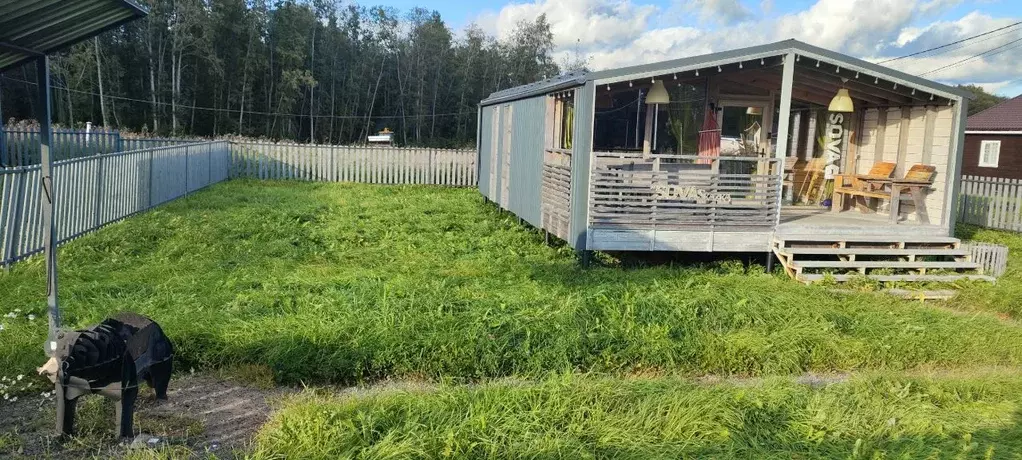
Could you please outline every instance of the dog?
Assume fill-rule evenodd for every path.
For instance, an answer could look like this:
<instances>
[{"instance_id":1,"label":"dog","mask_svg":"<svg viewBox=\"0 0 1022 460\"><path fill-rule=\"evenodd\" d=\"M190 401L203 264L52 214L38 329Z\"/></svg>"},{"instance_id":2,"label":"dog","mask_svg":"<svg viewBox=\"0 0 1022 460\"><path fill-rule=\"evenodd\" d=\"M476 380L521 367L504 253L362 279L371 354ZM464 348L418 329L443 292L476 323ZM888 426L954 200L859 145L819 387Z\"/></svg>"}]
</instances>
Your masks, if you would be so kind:
<instances>
[{"instance_id":1,"label":"dog","mask_svg":"<svg viewBox=\"0 0 1022 460\"><path fill-rule=\"evenodd\" d=\"M53 357L36 370L55 384L57 400L57 429L60 434L73 435L76 402L79 397L86 394L99 394L116 401L116 417L119 437L132 437L133 412L140 382L144 381L155 390L157 399L167 399L167 392L173 367L173 345L160 326L149 318L132 312L122 312L88 329L58 332L56 350Z\"/></svg>"}]
</instances>

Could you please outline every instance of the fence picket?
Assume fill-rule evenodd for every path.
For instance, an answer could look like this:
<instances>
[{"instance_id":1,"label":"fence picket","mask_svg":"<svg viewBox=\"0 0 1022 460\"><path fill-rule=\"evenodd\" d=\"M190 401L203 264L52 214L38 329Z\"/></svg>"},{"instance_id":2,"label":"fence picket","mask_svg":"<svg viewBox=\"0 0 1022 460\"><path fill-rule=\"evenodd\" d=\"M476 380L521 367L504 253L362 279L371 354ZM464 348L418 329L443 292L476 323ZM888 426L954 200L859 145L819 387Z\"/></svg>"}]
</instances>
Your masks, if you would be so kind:
<instances>
[{"instance_id":1,"label":"fence picket","mask_svg":"<svg viewBox=\"0 0 1022 460\"><path fill-rule=\"evenodd\" d=\"M354 182L381 184L423 184L462 186L475 184L475 153L471 151L381 146L335 146L216 141L199 143L188 141L129 139L105 133L92 133L87 141L82 133L60 132L58 137L63 146L54 148L58 156L73 156L55 162L54 171L56 190L55 203L59 243L63 243L108 224L230 178ZM39 165L21 165L32 158L29 144L39 136L4 130L3 135L15 140L0 158L4 163L0 169L0 265L7 266L42 250L43 235L40 230ZM1012 190L1022 194L1022 187L1014 185Z\"/></svg>"},{"instance_id":2,"label":"fence picket","mask_svg":"<svg viewBox=\"0 0 1022 460\"><path fill-rule=\"evenodd\" d=\"M959 205L959 220L965 223L996 229L1016 231L1022 231L1022 180L997 178L967 175L962 177L962 184Z\"/></svg>"}]
</instances>

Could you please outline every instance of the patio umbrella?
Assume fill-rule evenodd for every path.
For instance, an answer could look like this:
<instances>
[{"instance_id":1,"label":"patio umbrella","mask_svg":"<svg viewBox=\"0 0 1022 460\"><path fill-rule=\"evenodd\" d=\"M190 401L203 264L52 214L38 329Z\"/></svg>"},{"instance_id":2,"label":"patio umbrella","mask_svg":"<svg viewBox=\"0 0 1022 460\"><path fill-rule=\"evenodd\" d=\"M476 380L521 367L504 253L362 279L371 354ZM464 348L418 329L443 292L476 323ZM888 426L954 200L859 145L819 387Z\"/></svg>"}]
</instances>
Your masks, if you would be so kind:
<instances>
[{"instance_id":1,"label":"patio umbrella","mask_svg":"<svg viewBox=\"0 0 1022 460\"><path fill-rule=\"evenodd\" d=\"M716 157L720 155L721 136L721 131L717 124L715 110L707 110L703 125L699 132L698 155L706 157ZM698 159L695 163L702 164L712 164L712 159Z\"/></svg>"}]
</instances>

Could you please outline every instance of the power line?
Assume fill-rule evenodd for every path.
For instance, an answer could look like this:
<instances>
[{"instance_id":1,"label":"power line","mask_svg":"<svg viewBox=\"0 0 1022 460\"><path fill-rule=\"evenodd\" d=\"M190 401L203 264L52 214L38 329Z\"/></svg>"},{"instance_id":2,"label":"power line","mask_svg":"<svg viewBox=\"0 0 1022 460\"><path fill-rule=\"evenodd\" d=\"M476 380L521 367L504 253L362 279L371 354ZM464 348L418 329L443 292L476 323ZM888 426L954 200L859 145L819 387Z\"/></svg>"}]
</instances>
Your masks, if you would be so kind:
<instances>
[{"instance_id":1,"label":"power line","mask_svg":"<svg viewBox=\"0 0 1022 460\"><path fill-rule=\"evenodd\" d=\"M949 47L955 45L977 38L1020 25L1022 21L1021 21L996 29L966 38L950 43L914 53L877 62L877 64L882 64L911 57Z\"/></svg>"},{"instance_id":2,"label":"power line","mask_svg":"<svg viewBox=\"0 0 1022 460\"><path fill-rule=\"evenodd\" d=\"M313 118L342 119L362 119L371 118L375 119L422 118L431 118L475 114L476 112L464 112L456 112L433 114L395 115L314 115ZM206 107L200 106L177 104L176 108L187 110L191 109L218 112L241 113L240 109ZM309 114L269 112L246 110L245 114L270 116L309 117ZM105 94L101 97L153 105L153 101L152 101ZM100 96L96 92L77 90L51 84L52 89L95 96ZM5 80L23 83L37 86L36 82L0 75ZM155 102L156 105L165 106L173 106L174 104L166 102Z\"/></svg>"},{"instance_id":3,"label":"power line","mask_svg":"<svg viewBox=\"0 0 1022 460\"><path fill-rule=\"evenodd\" d=\"M1010 48L1001 49L1015 43L1022 42L1022 38L1019 38L975 55L938 68L919 74L919 76L923 76L960 65L972 60L988 55L995 55L1019 47L1018 45Z\"/></svg>"}]
</instances>

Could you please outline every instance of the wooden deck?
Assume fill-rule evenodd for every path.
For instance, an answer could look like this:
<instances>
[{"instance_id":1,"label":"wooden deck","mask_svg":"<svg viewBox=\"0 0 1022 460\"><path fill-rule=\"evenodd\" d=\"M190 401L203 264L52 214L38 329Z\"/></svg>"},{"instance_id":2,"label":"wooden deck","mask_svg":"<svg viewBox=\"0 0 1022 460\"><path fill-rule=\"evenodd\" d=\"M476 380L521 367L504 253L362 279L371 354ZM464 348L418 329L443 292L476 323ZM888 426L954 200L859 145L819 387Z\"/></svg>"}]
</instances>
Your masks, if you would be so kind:
<instances>
[{"instance_id":1,"label":"wooden deck","mask_svg":"<svg viewBox=\"0 0 1022 460\"><path fill-rule=\"evenodd\" d=\"M782 206L780 224L775 231L779 235L820 234L837 236L844 235L866 235L885 236L902 235L949 236L951 231L937 224L925 225L909 221L904 221L897 224L891 224L886 214L864 214L854 211L835 213L821 207Z\"/></svg>"}]
</instances>

